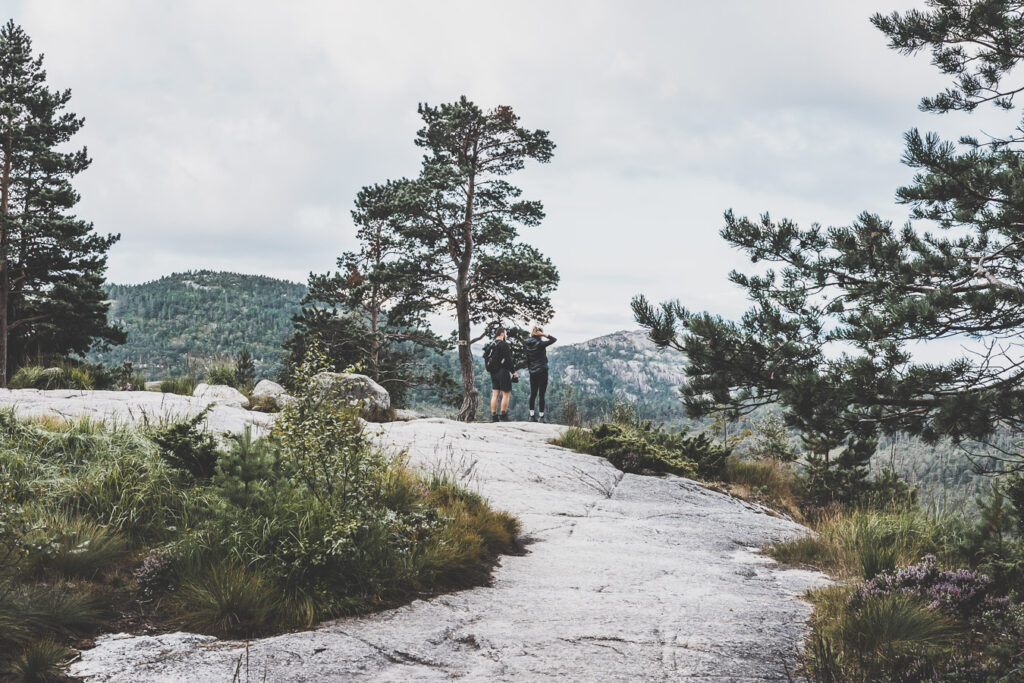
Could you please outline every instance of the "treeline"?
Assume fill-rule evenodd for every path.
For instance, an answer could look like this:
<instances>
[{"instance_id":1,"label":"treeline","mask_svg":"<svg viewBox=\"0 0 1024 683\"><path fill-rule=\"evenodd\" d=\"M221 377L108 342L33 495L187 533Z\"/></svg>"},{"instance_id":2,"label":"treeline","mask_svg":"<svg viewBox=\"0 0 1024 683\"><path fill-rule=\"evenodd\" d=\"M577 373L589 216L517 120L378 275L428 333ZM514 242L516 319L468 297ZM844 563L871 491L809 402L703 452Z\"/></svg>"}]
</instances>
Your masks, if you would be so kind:
<instances>
[{"instance_id":1,"label":"treeline","mask_svg":"<svg viewBox=\"0 0 1024 683\"><path fill-rule=\"evenodd\" d=\"M275 377L281 368L281 345L292 330L292 316L299 311L299 303L307 291L304 285L264 276L201 270L175 274L139 285L104 285L111 304L109 318L111 323L122 327L127 333L127 343L107 350L94 350L88 355L89 360L112 366L129 361L150 380L170 375L188 373L191 359L236 355L244 348L248 348L256 364L259 376Z\"/></svg>"}]
</instances>

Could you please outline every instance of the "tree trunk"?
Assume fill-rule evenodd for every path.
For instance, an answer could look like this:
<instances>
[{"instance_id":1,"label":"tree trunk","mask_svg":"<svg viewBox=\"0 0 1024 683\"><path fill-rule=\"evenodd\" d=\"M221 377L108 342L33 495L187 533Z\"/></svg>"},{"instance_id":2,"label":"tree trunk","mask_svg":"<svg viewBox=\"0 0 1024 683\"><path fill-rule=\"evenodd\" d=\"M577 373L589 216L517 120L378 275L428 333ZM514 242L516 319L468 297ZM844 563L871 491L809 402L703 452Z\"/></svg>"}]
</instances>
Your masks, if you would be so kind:
<instances>
[{"instance_id":1,"label":"tree trunk","mask_svg":"<svg viewBox=\"0 0 1024 683\"><path fill-rule=\"evenodd\" d=\"M458 415L459 421L472 422L475 418L479 395L475 385L475 371L472 353L470 346L470 328L468 296L460 292L457 299L458 341L458 353L463 386L463 402Z\"/></svg>"},{"instance_id":2,"label":"tree trunk","mask_svg":"<svg viewBox=\"0 0 1024 683\"><path fill-rule=\"evenodd\" d=\"M11 148L14 143L8 134L7 148L3 150L4 156L3 172L0 178L0 388L8 388L8 356L10 276L9 267L9 251L10 234L8 222L9 214L11 176L12 172Z\"/></svg>"}]
</instances>

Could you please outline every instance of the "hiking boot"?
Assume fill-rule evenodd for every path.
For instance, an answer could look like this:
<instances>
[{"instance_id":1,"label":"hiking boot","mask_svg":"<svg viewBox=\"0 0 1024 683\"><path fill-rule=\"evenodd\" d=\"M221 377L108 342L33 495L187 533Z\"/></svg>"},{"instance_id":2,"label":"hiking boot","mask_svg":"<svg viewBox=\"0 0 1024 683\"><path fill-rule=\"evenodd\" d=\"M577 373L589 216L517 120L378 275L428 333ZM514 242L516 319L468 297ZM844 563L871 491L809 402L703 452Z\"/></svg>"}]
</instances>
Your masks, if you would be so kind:
<instances>
[{"instance_id":1,"label":"hiking boot","mask_svg":"<svg viewBox=\"0 0 1024 683\"><path fill-rule=\"evenodd\" d=\"M500 421L503 422L509 422L510 420L509 416L507 412L503 412L500 417Z\"/></svg>"},{"instance_id":2,"label":"hiking boot","mask_svg":"<svg viewBox=\"0 0 1024 683\"><path fill-rule=\"evenodd\" d=\"M540 423L545 423L545 419L544 416L540 416L537 421Z\"/></svg>"},{"instance_id":3,"label":"hiking boot","mask_svg":"<svg viewBox=\"0 0 1024 683\"><path fill-rule=\"evenodd\" d=\"M536 416L532 415L530 415L529 420L529 422L536 422L538 421Z\"/></svg>"},{"instance_id":4,"label":"hiking boot","mask_svg":"<svg viewBox=\"0 0 1024 683\"><path fill-rule=\"evenodd\" d=\"M499 422L499 417L497 413L492 413L492 418L491 422L494 423Z\"/></svg>"}]
</instances>

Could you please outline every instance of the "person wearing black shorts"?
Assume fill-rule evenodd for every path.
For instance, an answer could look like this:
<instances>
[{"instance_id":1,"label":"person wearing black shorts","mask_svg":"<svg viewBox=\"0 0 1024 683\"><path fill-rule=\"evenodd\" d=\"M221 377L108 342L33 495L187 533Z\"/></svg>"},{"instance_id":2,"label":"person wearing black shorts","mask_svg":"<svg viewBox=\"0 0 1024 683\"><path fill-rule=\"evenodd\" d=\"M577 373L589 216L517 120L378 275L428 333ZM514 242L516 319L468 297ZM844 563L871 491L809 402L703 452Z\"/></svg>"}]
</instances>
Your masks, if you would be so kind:
<instances>
[{"instance_id":1,"label":"person wearing black shorts","mask_svg":"<svg viewBox=\"0 0 1024 683\"><path fill-rule=\"evenodd\" d=\"M546 348L556 342L556 338L545 334L541 327L534 326L531 335L524 344L526 351L530 380L529 421L544 423L545 397L548 384L548 376L549 372ZM535 403L539 397L539 417L534 415Z\"/></svg>"},{"instance_id":2,"label":"person wearing black shorts","mask_svg":"<svg viewBox=\"0 0 1024 683\"><path fill-rule=\"evenodd\" d=\"M491 371L492 391L491 407L492 415L492 422L509 421L508 408L512 389L513 377L518 378L518 374L513 371L514 363L511 348L506 339L507 334L504 328L498 327L494 347L492 351L495 369ZM498 411L499 403L499 395L501 412L499 417Z\"/></svg>"}]
</instances>

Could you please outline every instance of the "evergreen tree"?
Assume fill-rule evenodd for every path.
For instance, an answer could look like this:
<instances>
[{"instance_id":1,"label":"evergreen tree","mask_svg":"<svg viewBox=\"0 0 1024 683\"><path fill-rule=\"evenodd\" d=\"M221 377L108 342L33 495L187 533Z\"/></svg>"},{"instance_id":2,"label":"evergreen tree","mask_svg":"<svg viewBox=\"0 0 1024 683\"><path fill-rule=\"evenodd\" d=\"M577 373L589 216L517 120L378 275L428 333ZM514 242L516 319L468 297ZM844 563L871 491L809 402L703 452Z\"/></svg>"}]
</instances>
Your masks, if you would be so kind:
<instances>
[{"instance_id":1,"label":"evergreen tree","mask_svg":"<svg viewBox=\"0 0 1024 683\"><path fill-rule=\"evenodd\" d=\"M89 224L70 213L80 197L71 186L71 179L90 165L86 150L62 151L83 124L83 119L65 110L71 96L70 90L54 91L47 87L42 55L33 57L30 37L10 20L0 31L0 234L0 386L7 386L12 362L29 354L83 354L95 343L123 343L124 332L107 325L105 296L101 287L106 266L106 252L119 236L97 236Z\"/></svg>"},{"instance_id":2,"label":"evergreen tree","mask_svg":"<svg viewBox=\"0 0 1024 683\"><path fill-rule=\"evenodd\" d=\"M754 274L734 272L729 278L744 289L755 304L738 323L689 311L676 301L655 307L642 297L634 299L634 313L658 344L684 350L690 361L683 399L691 416L706 414L720 404L743 411L778 401L786 410L786 424L801 431L814 463L836 495L852 495L863 483L867 461L879 436L906 432L933 442L947 437L955 442L990 439L999 429L1020 433L1024 427L1024 359L1019 351L1024 322L1024 177L1021 126L1014 135L984 140L964 136L957 144L912 129L906 136L905 162L917 170L913 183L897 192L898 199L911 207L911 222L901 228L866 212L847 227L798 226L789 220L739 218L727 211L722 236L756 262L771 266ZM872 22L889 37L891 47L909 54L929 48L934 65L954 79L948 90L922 100L922 109L935 112L970 111L986 103L1011 109L1020 87L1003 83L1024 55L1024 4L992 0L930 0L928 10L873 17ZM982 348L939 365L914 361L911 344L969 337ZM1010 452L1011 465L1019 468L1022 459ZM836 460L831 451L846 447Z\"/></svg>"},{"instance_id":3,"label":"evergreen tree","mask_svg":"<svg viewBox=\"0 0 1024 683\"><path fill-rule=\"evenodd\" d=\"M408 391L414 387L429 386L434 394L443 396L451 390L452 378L428 357L437 356L449 347L449 343L430 329L426 316L430 311L430 303L424 293L424 285L400 263L407 251L407 243L382 213L381 188L367 187L359 193L352 216L357 227L358 250L344 253L337 261L338 272L325 274L311 274L301 312L294 318L295 332L285 345L288 354L287 368L295 367L304 359L311 338L316 338L337 371L354 365L387 389L396 405L404 405Z\"/></svg>"},{"instance_id":4,"label":"evergreen tree","mask_svg":"<svg viewBox=\"0 0 1024 683\"><path fill-rule=\"evenodd\" d=\"M235 362L235 370L234 370L236 385L250 391L255 381L256 371L255 365L248 347L243 347Z\"/></svg>"},{"instance_id":5,"label":"evergreen tree","mask_svg":"<svg viewBox=\"0 0 1024 683\"><path fill-rule=\"evenodd\" d=\"M425 124L417 133L415 144L426 151L418 178L404 179L366 189L362 195L373 200L362 207L368 215L388 222L402 245L403 255L390 269L420 287L419 295L432 311L453 312L463 396L459 416L461 420L474 420L478 400L471 345L487 337L501 320L533 320L545 322L553 315L549 298L559 279L556 267L535 248L518 241L518 226L538 226L544 215L541 202L520 200L521 191L503 178L523 168L529 158L544 163L550 160L554 147L546 131L523 129L511 107L501 106L486 112L463 97L457 102L432 107L422 103L418 111Z\"/></svg>"}]
</instances>

